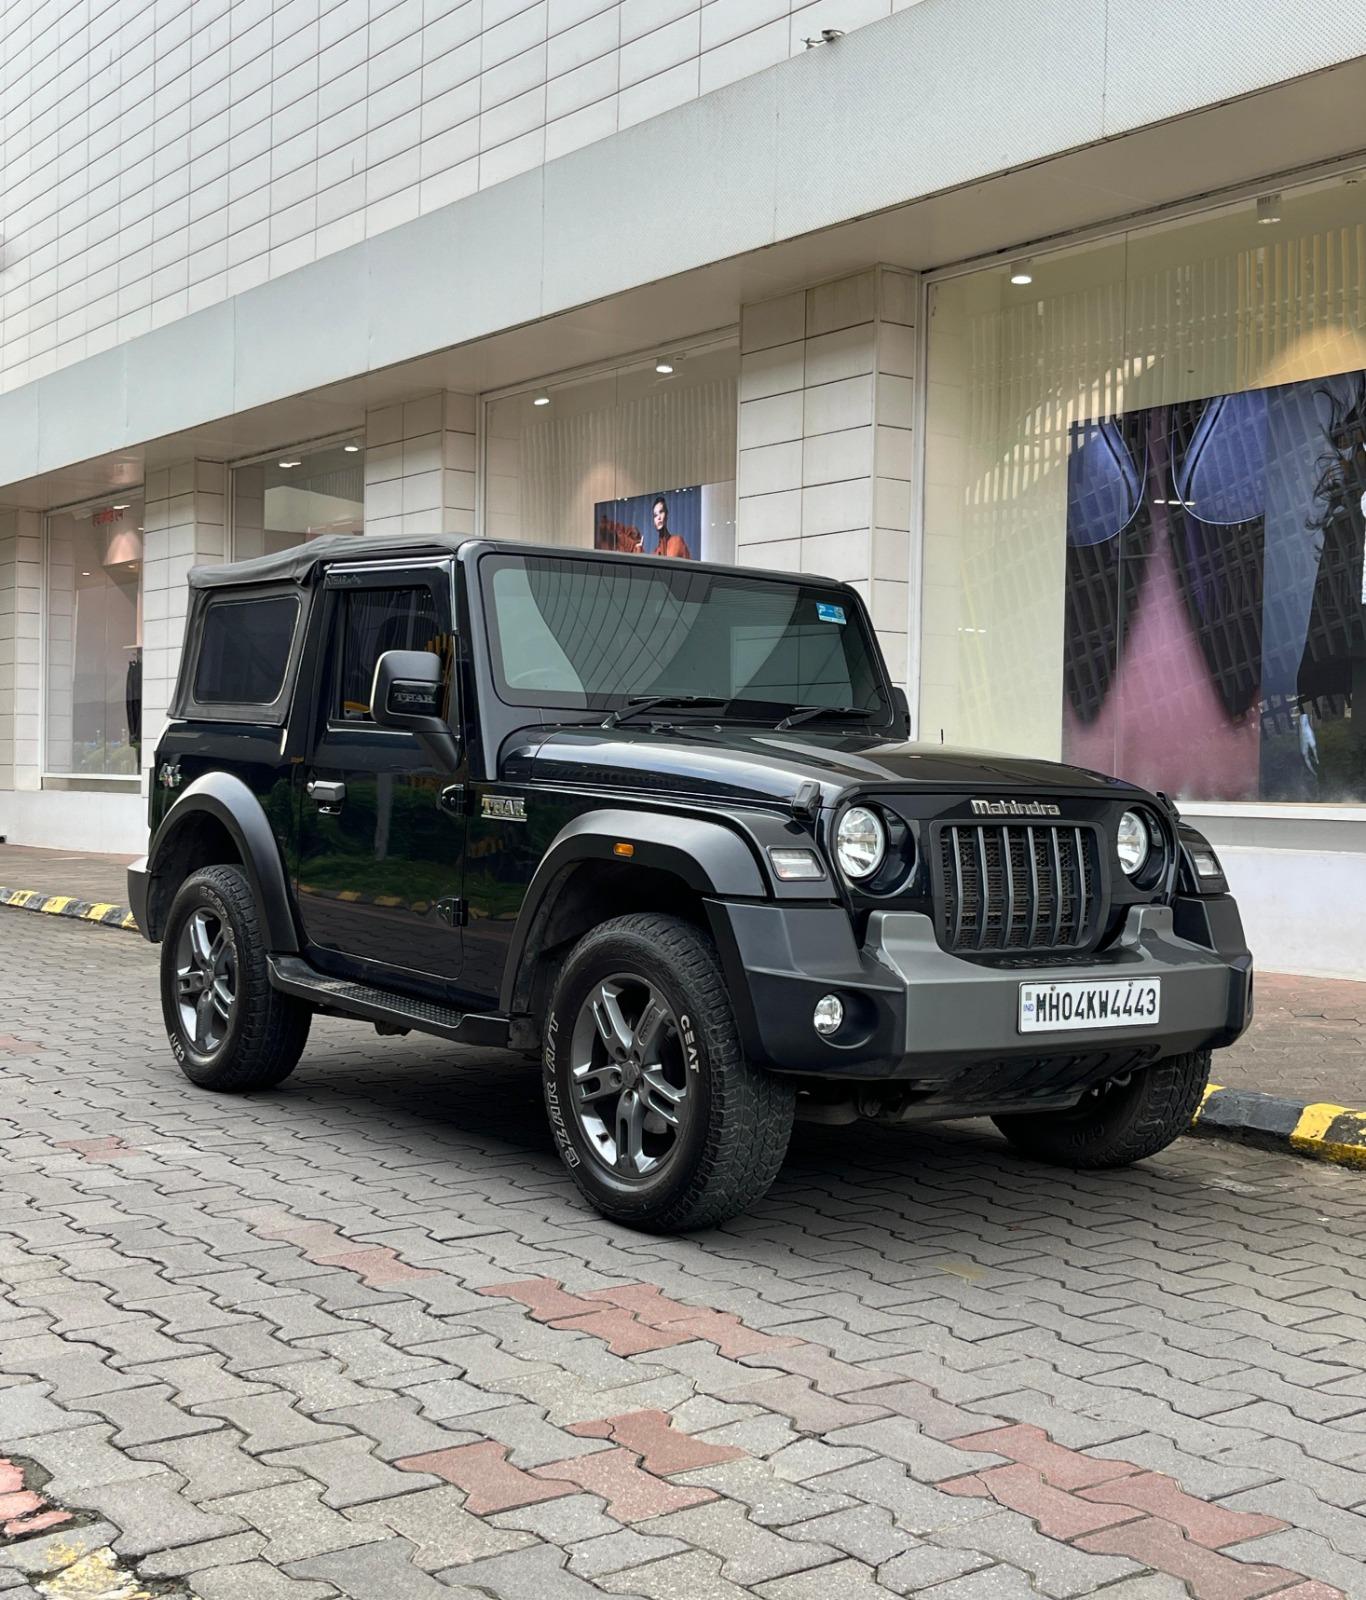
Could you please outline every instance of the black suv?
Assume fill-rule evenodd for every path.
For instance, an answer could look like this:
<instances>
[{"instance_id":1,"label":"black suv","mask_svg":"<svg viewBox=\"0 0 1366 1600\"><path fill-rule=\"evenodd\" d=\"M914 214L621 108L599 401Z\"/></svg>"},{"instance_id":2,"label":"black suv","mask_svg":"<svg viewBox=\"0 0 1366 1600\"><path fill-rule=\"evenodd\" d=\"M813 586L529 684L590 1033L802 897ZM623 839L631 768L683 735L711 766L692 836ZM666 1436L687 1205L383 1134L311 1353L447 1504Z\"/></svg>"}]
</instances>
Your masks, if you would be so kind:
<instances>
[{"instance_id":1,"label":"black suv","mask_svg":"<svg viewBox=\"0 0 1366 1600\"><path fill-rule=\"evenodd\" d=\"M235 1092L278 1084L298 1062L315 1011L541 1057L548 1119L563 1160L586 1197L607 1216L663 1231L717 1222L763 1195L780 1167L794 1118L893 1123L988 1114L1021 1150L1071 1166L1118 1166L1161 1149L1189 1125L1208 1077L1210 1048L1236 1039L1251 1012L1252 963L1216 854L1163 797L1088 770L905 742L909 720L857 591L827 580L641 557L457 539L328 538L252 561L193 570L185 652L169 725L156 752L149 855L130 870L130 900L146 937L162 943L162 1000L172 1051L192 1082Z\"/></svg>"}]
</instances>

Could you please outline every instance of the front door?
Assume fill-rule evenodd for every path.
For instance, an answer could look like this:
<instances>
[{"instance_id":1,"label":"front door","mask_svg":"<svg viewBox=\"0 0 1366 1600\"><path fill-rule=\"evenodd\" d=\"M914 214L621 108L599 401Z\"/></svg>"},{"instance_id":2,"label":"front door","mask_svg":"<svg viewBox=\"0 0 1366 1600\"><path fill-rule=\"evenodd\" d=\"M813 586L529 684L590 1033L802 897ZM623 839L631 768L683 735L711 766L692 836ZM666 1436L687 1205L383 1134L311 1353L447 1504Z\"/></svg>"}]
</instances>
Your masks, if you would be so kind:
<instances>
[{"instance_id":1,"label":"front door","mask_svg":"<svg viewBox=\"0 0 1366 1600\"><path fill-rule=\"evenodd\" d=\"M371 716L370 695L377 659L387 650L430 650L442 657L448 684L454 655L450 568L440 562L379 571L369 564L329 571L324 597L323 648L319 654L313 740L301 779L299 850L296 868L297 902L314 963L325 971L390 982L409 974L450 982L458 977L462 963L462 886L465 819L460 806L443 803L443 792L457 781L455 773L439 769L413 733L377 727ZM458 708L451 704L452 727L459 729Z\"/></svg>"}]
</instances>

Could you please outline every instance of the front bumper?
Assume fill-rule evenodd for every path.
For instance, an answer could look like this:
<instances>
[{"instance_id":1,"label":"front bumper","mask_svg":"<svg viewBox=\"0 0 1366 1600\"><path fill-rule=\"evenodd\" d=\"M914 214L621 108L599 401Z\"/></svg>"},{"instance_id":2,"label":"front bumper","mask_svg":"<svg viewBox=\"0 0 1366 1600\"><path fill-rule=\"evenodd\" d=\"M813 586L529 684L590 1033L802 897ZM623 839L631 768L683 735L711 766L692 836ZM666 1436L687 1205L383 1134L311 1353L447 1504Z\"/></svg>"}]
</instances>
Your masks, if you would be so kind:
<instances>
[{"instance_id":1,"label":"front bumper","mask_svg":"<svg viewBox=\"0 0 1366 1600\"><path fill-rule=\"evenodd\" d=\"M1233 899L1226 896L1132 910L1116 943L1086 960L1044 965L964 960L941 949L929 918L916 912L876 912L869 918L864 945L856 946L848 914L836 906L806 908L713 902L710 909L747 1056L773 1070L822 1078L893 1080L919 1098L972 1108L1072 1104L1085 1089L1115 1072L1188 1051L1231 1043L1245 1029L1251 1010L1252 964ZM1162 981L1159 1023L1023 1034L1018 1029L1020 983L1155 977ZM831 1041L816 1035L810 1019L817 999L834 991L845 1001L846 1025Z\"/></svg>"}]
</instances>

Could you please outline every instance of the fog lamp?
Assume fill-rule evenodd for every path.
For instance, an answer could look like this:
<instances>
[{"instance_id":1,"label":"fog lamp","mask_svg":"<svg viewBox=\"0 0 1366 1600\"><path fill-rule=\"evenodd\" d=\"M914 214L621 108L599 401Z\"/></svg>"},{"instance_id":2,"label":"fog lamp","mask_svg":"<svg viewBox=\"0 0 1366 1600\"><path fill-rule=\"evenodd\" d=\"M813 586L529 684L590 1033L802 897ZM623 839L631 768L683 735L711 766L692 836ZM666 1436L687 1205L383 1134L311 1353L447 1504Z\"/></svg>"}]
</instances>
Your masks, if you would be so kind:
<instances>
[{"instance_id":1,"label":"fog lamp","mask_svg":"<svg viewBox=\"0 0 1366 1600\"><path fill-rule=\"evenodd\" d=\"M813 1014L813 1025L818 1034L827 1037L836 1033L843 1023L844 1015L844 1006L840 998L832 993L822 997L816 1004Z\"/></svg>"}]
</instances>

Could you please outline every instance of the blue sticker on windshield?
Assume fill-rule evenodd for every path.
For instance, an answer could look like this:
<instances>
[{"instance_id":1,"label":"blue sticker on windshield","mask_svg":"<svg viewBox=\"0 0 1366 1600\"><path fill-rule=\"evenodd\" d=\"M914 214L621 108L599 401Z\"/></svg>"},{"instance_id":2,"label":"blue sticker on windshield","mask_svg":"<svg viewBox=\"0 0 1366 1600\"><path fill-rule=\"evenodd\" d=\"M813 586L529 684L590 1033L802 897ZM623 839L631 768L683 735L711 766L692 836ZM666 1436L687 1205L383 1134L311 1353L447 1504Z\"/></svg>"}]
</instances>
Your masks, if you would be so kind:
<instances>
[{"instance_id":1,"label":"blue sticker on windshield","mask_svg":"<svg viewBox=\"0 0 1366 1600\"><path fill-rule=\"evenodd\" d=\"M842 625L846 624L846 615L843 607L836 604L824 602L817 602L816 607L818 619L822 621L836 623Z\"/></svg>"}]
</instances>

